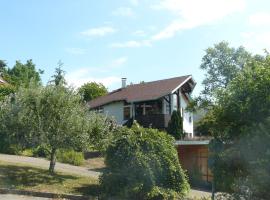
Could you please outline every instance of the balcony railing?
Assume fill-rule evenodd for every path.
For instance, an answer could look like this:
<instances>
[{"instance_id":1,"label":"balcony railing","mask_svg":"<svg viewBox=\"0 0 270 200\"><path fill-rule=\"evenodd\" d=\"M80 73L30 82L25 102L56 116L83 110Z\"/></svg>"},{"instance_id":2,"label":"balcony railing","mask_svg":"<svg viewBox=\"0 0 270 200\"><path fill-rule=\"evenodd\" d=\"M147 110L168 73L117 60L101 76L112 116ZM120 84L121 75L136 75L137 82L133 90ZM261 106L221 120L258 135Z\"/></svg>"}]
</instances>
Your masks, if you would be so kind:
<instances>
[{"instance_id":1,"label":"balcony railing","mask_svg":"<svg viewBox=\"0 0 270 200\"><path fill-rule=\"evenodd\" d=\"M135 118L138 123L144 127L150 127L160 129L166 129L168 125L168 123L171 117L171 115L167 114L153 114L149 115L140 115L135 117Z\"/></svg>"}]
</instances>

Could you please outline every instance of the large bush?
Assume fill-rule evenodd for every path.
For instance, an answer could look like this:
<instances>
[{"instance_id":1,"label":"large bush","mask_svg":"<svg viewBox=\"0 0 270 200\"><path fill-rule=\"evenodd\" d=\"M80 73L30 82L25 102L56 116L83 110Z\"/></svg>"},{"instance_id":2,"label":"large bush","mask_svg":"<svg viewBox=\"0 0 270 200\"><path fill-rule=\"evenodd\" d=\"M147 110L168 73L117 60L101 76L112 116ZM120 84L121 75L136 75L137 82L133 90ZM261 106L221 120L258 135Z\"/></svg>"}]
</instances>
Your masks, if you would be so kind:
<instances>
[{"instance_id":1,"label":"large bush","mask_svg":"<svg viewBox=\"0 0 270 200\"><path fill-rule=\"evenodd\" d=\"M163 132L153 129L145 129L135 124L131 129L125 128L118 129L118 132L106 151L105 158L105 162L107 166L107 171L105 171L101 177L101 186L105 195L110 196L115 196L119 198L136 199L158 199L158 196L166 196L171 197L176 196L180 197L185 195L189 189L189 185L187 181L186 176L179 163L177 152L173 144L175 139Z\"/></svg>"}]
</instances>

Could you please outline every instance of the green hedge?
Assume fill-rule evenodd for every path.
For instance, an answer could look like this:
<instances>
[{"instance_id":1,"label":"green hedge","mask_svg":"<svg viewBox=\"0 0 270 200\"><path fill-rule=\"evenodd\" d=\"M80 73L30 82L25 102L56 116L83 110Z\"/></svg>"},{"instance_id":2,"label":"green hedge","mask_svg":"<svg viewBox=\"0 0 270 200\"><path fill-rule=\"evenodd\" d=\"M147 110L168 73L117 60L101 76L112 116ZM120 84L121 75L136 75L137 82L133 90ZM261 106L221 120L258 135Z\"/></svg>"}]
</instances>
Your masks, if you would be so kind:
<instances>
[{"instance_id":1,"label":"green hedge","mask_svg":"<svg viewBox=\"0 0 270 200\"><path fill-rule=\"evenodd\" d=\"M135 123L131 129L125 128L119 129L115 137L105 152L105 161L107 169L100 178L104 196L114 196L120 199L174 199L182 197L186 195L189 189L189 185L187 181L186 176L179 163L178 156L176 149L174 146L174 140L172 136L154 129L145 129L140 127Z\"/></svg>"}]
</instances>

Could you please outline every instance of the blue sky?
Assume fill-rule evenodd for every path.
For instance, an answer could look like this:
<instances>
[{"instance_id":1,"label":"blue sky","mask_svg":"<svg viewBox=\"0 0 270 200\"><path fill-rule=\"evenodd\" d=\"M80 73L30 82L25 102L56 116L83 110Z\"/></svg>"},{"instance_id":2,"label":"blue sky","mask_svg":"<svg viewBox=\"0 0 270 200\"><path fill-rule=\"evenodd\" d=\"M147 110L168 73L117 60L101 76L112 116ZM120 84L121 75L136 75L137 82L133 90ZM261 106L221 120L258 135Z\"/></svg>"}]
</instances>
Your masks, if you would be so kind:
<instances>
[{"instance_id":1,"label":"blue sky","mask_svg":"<svg viewBox=\"0 0 270 200\"><path fill-rule=\"evenodd\" d=\"M243 45L250 51L254 53L262 53L264 48L270 49L270 1L266 0L143 0L48 0L41 1L32 0L0 0L0 19L1 28L0 35L0 59L6 60L9 66L13 66L16 59L24 62L28 59L32 59L39 69L44 69L46 73L42 76L44 84L49 80L59 60L63 62L68 82L77 87L86 82L91 81L103 82L111 90L116 89L121 85L120 81L121 77L127 77L129 82L135 83L191 74L198 83L195 93L199 92L201 88L200 83L203 78L203 72L199 68L204 51L208 47L220 41L225 40L235 47Z\"/></svg>"}]
</instances>

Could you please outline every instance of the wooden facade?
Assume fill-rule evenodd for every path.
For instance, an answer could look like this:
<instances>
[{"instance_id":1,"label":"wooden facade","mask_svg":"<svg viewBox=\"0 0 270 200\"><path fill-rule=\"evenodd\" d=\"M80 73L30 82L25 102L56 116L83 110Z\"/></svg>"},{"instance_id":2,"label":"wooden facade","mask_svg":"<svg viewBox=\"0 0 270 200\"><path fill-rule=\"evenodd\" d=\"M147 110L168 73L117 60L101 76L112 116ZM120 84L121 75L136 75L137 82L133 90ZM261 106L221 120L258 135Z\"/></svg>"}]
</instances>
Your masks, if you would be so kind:
<instances>
[{"instance_id":1,"label":"wooden facade","mask_svg":"<svg viewBox=\"0 0 270 200\"><path fill-rule=\"evenodd\" d=\"M190 181L194 181L198 183L203 183L207 184L211 182L213 177L211 172L208 166L208 162L209 152L208 145L201 142L191 141L190 142L186 141L188 142L183 142L179 144L177 144L177 148L179 159L180 162L183 169L186 170L190 179L195 179L195 175L197 180L192 180Z\"/></svg>"}]
</instances>

